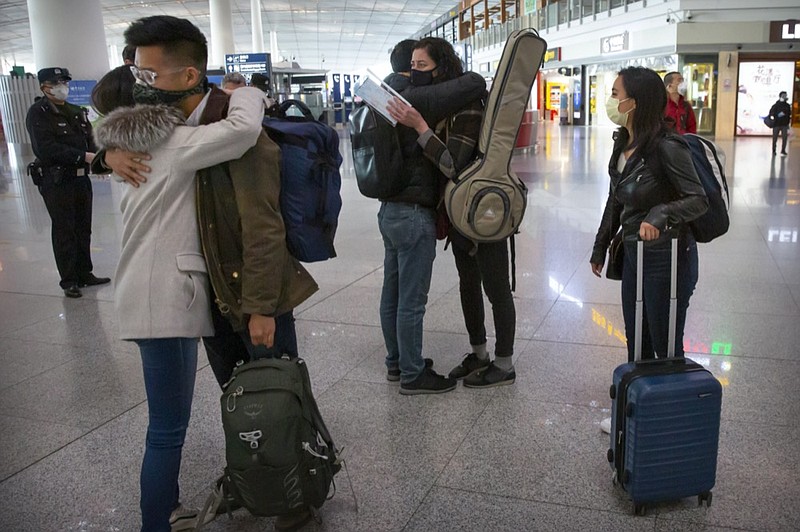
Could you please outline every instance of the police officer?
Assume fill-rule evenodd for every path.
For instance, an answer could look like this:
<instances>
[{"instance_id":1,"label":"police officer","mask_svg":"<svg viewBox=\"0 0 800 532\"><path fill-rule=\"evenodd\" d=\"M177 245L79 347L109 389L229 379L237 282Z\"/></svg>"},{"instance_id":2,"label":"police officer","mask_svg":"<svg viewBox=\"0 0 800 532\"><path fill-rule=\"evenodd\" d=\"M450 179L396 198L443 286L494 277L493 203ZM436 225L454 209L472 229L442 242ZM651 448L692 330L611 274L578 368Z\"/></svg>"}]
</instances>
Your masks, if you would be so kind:
<instances>
[{"instance_id":1,"label":"police officer","mask_svg":"<svg viewBox=\"0 0 800 532\"><path fill-rule=\"evenodd\" d=\"M89 164L94 157L96 150L89 121L83 108L66 102L69 90L70 73L66 68L53 67L39 70L38 77L44 97L37 98L27 113L26 126L31 140L34 153L41 164L41 177L39 188L52 222L51 238L57 267L61 278L60 285L66 297L77 298L82 296L80 287L110 283L110 278L98 278L92 273L93 267L90 254L92 205L92 187L88 175Z\"/></svg>"}]
</instances>

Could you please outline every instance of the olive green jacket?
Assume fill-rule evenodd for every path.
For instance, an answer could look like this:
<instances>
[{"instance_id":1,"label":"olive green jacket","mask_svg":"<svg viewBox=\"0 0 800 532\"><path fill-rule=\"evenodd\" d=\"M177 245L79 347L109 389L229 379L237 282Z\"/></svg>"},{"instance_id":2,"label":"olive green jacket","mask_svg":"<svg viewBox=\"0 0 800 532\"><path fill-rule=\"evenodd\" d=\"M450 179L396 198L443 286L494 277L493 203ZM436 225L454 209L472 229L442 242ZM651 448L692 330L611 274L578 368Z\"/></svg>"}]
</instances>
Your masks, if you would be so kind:
<instances>
[{"instance_id":1,"label":"olive green jacket","mask_svg":"<svg viewBox=\"0 0 800 532\"><path fill-rule=\"evenodd\" d=\"M246 328L250 314L277 316L295 308L318 290L317 284L308 272L288 251L283 220L280 210L280 149L262 130L256 145L238 159L199 171L197 182L198 219L202 246L212 287L215 294L215 302L237 331ZM214 87L201 120L202 125L222 119L227 111L228 95Z\"/></svg>"}]
</instances>

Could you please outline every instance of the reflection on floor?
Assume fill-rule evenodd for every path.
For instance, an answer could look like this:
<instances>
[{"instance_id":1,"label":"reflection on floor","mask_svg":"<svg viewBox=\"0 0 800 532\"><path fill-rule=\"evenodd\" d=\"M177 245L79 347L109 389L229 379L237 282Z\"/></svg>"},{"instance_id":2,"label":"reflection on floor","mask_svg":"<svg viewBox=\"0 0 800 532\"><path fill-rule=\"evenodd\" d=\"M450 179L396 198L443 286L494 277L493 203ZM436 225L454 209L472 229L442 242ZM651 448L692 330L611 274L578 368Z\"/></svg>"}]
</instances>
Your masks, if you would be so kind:
<instances>
[{"instance_id":1,"label":"reflection on floor","mask_svg":"<svg viewBox=\"0 0 800 532\"><path fill-rule=\"evenodd\" d=\"M712 508L698 508L694 498L654 507L646 517L633 517L626 496L612 486L606 455L608 442L597 426L609 410L608 388L612 369L626 358L618 283L592 277L587 259L609 186L606 170L611 130L598 128L541 126L538 149L518 155L513 166L529 185L529 209L517 245L517 302L516 385L490 390L458 389L442 396L404 397L385 379L378 307L382 273L382 243L376 225L377 203L358 195L346 141L343 194L345 204L337 238L339 258L310 267L322 290L297 311L301 353L308 359L320 407L337 442L346 449L348 472L338 476L336 496L322 508L323 525L309 524L307 530L381 531L518 530L797 530L800 523L799 403L800 361L800 143L793 143L788 158L770 158L768 139L751 138L724 142L733 199L730 234L701 248L700 282L690 307L686 335L687 350L722 381L725 391L717 484ZM49 220L40 196L21 172L29 158L3 155L0 180L0 531L138 530L138 478L147 414L137 349L116 339L112 286L85 289L82 300L66 300L59 289L49 239ZM184 453L181 483L183 501L198 506L224 465L217 386L206 364L198 372L195 408ZM460 316L452 252L439 250L425 324L425 352L444 373L460 361L469 344ZM95 180L93 255L97 275L112 275L119 254L119 184ZM210 531L271 531L274 522L239 512L208 525Z\"/></svg>"}]
</instances>

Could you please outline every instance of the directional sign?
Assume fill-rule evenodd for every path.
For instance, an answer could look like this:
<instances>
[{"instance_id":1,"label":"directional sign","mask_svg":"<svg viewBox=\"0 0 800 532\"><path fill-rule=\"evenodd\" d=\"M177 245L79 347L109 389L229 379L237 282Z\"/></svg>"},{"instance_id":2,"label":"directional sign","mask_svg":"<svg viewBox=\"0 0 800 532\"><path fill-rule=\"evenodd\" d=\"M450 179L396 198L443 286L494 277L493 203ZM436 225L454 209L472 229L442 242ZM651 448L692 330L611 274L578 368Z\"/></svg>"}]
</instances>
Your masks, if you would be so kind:
<instances>
[{"instance_id":1,"label":"directional sign","mask_svg":"<svg viewBox=\"0 0 800 532\"><path fill-rule=\"evenodd\" d=\"M264 73L271 77L271 59L269 53L243 53L239 54L226 54L225 58L226 68L226 73L239 72L245 75L248 80L253 73Z\"/></svg>"},{"instance_id":2,"label":"directional sign","mask_svg":"<svg viewBox=\"0 0 800 532\"><path fill-rule=\"evenodd\" d=\"M67 101L75 105L86 107L91 107L92 104L91 97L92 90L98 81L92 80L73 80L69 82L70 92Z\"/></svg>"}]
</instances>

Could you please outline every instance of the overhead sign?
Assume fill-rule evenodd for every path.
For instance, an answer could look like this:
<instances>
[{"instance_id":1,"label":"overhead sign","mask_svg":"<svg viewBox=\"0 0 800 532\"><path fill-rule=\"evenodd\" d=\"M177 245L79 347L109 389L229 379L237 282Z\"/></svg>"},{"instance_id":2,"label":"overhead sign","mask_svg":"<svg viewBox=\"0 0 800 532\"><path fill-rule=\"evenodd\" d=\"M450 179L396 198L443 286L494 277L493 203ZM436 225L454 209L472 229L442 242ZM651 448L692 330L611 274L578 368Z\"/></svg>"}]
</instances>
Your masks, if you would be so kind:
<instances>
[{"instance_id":1,"label":"overhead sign","mask_svg":"<svg viewBox=\"0 0 800 532\"><path fill-rule=\"evenodd\" d=\"M789 20L785 21L770 21L770 37L769 42L793 42L800 41L800 20Z\"/></svg>"},{"instance_id":2,"label":"overhead sign","mask_svg":"<svg viewBox=\"0 0 800 532\"><path fill-rule=\"evenodd\" d=\"M226 54L225 59L226 67L225 69L227 73L238 72L245 74L248 79L250 74L257 73L262 73L271 74L271 59L269 53L243 53L241 54Z\"/></svg>"},{"instance_id":3,"label":"overhead sign","mask_svg":"<svg viewBox=\"0 0 800 532\"><path fill-rule=\"evenodd\" d=\"M623 33L601 38L601 54L615 53L625 51L629 49L628 31Z\"/></svg>"}]
</instances>

